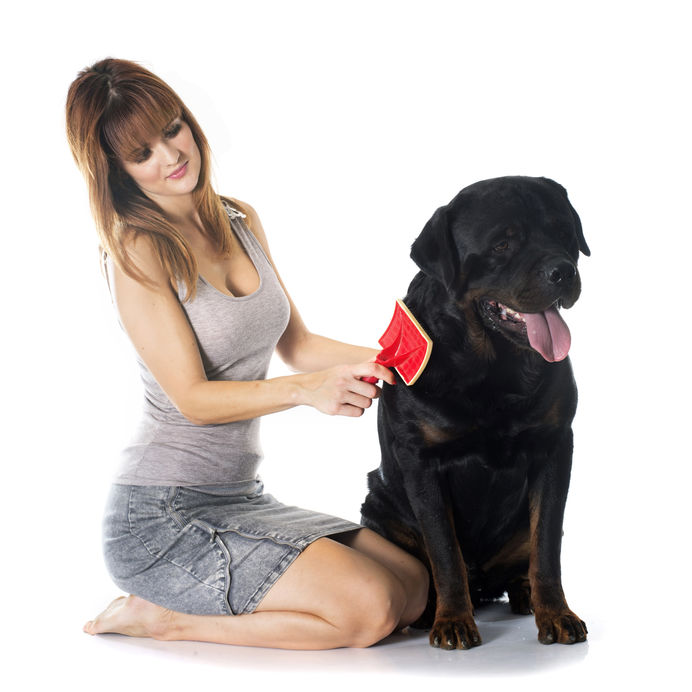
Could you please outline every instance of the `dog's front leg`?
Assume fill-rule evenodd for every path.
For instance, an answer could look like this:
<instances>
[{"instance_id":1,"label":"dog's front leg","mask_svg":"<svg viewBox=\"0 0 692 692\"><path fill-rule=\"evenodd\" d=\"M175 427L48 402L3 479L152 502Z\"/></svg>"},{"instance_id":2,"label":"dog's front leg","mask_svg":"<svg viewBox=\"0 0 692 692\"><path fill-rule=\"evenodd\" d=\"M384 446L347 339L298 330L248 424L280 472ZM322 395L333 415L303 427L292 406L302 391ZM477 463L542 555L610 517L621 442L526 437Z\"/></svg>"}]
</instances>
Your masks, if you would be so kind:
<instances>
[{"instance_id":1,"label":"dog's front leg","mask_svg":"<svg viewBox=\"0 0 692 692\"><path fill-rule=\"evenodd\" d=\"M560 558L563 520L571 470L572 434L570 429L559 442L553 455L539 463L533 471L529 486L531 542L529 577L531 588L531 598L539 632L538 639L543 644L561 643L568 644L585 641L587 633L586 625L567 605L561 582Z\"/></svg>"},{"instance_id":2,"label":"dog's front leg","mask_svg":"<svg viewBox=\"0 0 692 692\"><path fill-rule=\"evenodd\" d=\"M428 457L425 461L413 460L413 472L404 474L404 483L407 495L418 524L431 568L433 584L437 595L434 621L430 634L430 645L444 649L467 649L480 645L482 641L473 617L473 608L469 591L467 571L457 537L452 514L451 504L443 486L444 475L440 473L437 460ZM410 448L399 451L408 456L412 455Z\"/></svg>"}]
</instances>

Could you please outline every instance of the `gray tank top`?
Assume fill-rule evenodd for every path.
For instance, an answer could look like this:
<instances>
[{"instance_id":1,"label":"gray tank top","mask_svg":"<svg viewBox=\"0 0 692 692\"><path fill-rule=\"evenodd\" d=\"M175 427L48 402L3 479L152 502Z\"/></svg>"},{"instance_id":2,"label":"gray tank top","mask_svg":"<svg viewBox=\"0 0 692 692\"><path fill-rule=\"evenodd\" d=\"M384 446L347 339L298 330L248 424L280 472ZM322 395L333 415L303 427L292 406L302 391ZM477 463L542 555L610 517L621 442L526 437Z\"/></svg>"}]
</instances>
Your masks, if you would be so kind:
<instances>
[{"instance_id":1,"label":"gray tank top","mask_svg":"<svg viewBox=\"0 0 692 692\"><path fill-rule=\"evenodd\" d=\"M197 425L186 419L170 401L141 359L137 356L145 393L142 417L133 437L123 451L115 483L137 485L221 485L255 478L262 455L259 440L259 418L223 424ZM254 293L240 297L231 297L215 289L201 275L198 279L196 297L183 304L184 286L179 284L178 295L197 340L207 378L211 380L259 380L265 378L271 356L288 323L290 306L275 273L261 246L243 221L241 213L226 206L232 228L259 273L260 285Z\"/></svg>"}]
</instances>

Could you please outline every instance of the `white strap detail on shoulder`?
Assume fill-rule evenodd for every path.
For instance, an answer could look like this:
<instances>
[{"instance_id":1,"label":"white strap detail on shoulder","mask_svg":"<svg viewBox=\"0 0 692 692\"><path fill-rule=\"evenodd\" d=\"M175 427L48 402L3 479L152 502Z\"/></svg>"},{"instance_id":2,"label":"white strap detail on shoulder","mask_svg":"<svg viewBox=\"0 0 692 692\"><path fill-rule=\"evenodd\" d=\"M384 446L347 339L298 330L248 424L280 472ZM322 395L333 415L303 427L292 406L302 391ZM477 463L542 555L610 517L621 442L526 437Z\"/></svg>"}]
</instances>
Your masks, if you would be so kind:
<instances>
[{"instance_id":1,"label":"white strap detail on shoulder","mask_svg":"<svg viewBox=\"0 0 692 692\"><path fill-rule=\"evenodd\" d=\"M246 218L246 215L238 210L232 207L228 204L224 202L223 204L228 214L231 219L238 218Z\"/></svg>"}]
</instances>

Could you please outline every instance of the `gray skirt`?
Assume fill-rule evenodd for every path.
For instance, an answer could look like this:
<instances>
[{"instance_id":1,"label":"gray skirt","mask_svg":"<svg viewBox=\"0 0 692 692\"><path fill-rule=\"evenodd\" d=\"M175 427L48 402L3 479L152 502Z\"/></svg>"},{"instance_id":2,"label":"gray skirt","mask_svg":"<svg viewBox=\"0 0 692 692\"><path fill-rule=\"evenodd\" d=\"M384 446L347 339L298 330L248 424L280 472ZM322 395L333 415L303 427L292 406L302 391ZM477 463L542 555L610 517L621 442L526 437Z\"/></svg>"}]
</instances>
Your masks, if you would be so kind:
<instances>
[{"instance_id":1,"label":"gray skirt","mask_svg":"<svg viewBox=\"0 0 692 692\"><path fill-rule=\"evenodd\" d=\"M281 504L272 495L264 494L262 482L258 479L221 486L150 486L112 485L103 525L104 554L107 568L115 584L124 591L178 612L205 615L252 613L272 586L306 547L318 538L359 529L360 525L328 515Z\"/></svg>"}]
</instances>

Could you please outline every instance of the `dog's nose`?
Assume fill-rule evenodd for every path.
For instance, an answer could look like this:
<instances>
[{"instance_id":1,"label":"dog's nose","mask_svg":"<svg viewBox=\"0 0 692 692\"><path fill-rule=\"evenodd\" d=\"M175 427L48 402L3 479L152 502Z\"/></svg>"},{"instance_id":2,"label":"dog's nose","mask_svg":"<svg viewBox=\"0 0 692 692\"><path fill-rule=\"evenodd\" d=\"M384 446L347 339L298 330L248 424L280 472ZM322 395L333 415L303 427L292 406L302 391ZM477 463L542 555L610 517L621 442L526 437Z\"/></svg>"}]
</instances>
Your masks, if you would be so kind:
<instances>
[{"instance_id":1,"label":"dog's nose","mask_svg":"<svg viewBox=\"0 0 692 692\"><path fill-rule=\"evenodd\" d=\"M576 268L574 264L566 260L559 260L561 261L551 262L546 265L544 271L547 278L550 283L556 285L568 285L573 282L574 278L576 275Z\"/></svg>"}]
</instances>

